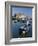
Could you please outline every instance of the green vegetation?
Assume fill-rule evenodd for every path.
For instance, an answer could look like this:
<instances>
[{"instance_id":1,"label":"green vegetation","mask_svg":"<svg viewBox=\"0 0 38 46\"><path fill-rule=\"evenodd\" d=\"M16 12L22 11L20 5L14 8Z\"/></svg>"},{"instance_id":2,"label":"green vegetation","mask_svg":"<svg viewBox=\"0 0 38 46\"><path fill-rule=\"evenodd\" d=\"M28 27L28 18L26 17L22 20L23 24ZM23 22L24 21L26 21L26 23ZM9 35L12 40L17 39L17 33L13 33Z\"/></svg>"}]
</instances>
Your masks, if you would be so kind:
<instances>
[{"instance_id":1,"label":"green vegetation","mask_svg":"<svg viewBox=\"0 0 38 46\"><path fill-rule=\"evenodd\" d=\"M17 18L12 16L12 20L17 20L15 19Z\"/></svg>"},{"instance_id":2,"label":"green vegetation","mask_svg":"<svg viewBox=\"0 0 38 46\"><path fill-rule=\"evenodd\" d=\"M18 22L22 19L17 18L13 16L12 15L12 20L17 20Z\"/></svg>"}]
</instances>

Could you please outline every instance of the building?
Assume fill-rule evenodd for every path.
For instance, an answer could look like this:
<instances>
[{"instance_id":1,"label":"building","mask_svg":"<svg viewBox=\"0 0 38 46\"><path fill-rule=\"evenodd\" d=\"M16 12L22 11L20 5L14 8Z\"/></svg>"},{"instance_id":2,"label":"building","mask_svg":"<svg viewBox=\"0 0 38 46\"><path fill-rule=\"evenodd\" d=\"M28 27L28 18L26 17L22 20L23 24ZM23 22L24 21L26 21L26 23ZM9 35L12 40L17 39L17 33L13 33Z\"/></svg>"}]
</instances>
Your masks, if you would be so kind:
<instances>
[{"instance_id":1,"label":"building","mask_svg":"<svg viewBox=\"0 0 38 46\"><path fill-rule=\"evenodd\" d=\"M24 15L26 14L17 13L15 17L17 18L15 19L27 20L29 20L33 18L30 16Z\"/></svg>"},{"instance_id":2,"label":"building","mask_svg":"<svg viewBox=\"0 0 38 46\"><path fill-rule=\"evenodd\" d=\"M26 15L19 13L17 14L16 15L17 20L18 19L25 20L27 18Z\"/></svg>"}]
</instances>

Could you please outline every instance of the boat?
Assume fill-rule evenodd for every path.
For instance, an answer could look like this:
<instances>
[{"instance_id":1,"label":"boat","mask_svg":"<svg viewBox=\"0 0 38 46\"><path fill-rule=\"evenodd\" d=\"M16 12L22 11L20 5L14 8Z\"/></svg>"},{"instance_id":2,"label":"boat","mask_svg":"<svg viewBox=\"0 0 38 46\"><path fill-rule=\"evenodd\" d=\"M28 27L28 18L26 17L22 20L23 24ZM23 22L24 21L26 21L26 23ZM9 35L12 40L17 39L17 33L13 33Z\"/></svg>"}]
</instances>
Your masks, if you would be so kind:
<instances>
[{"instance_id":1,"label":"boat","mask_svg":"<svg viewBox=\"0 0 38 46\"><path fill-rule=\"evenodd\" d=\"M18 29L21 31L23 31L28 32L29 31L29 27L26 26L28 25L23 25L25 26L22 26Z\"/></svg>"}]
</instances>

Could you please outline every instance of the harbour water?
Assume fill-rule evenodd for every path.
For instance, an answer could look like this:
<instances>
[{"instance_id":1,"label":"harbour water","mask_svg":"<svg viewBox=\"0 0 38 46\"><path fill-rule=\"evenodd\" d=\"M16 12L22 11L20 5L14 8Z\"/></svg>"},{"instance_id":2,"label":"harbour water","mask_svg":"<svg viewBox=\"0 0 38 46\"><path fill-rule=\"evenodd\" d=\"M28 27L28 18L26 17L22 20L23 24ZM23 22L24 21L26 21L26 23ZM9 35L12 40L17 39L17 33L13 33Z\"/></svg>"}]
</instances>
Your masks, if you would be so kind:
<instances>
[{"instance_id":1,"label":"harbour water","mask_svg":"<svg viewBox=\"0 0 38 46\"><path fill-rule=\"evenodd\" d=\"M18 22L14 23L12 20L12 26L11 30L12 28L11 32L12 38L19 38L19 32L20 30L18 29L26 23ZM29 30L26 36L27 37L32 37L32 23L29 27Z\"/></svg>"}]
</instances>

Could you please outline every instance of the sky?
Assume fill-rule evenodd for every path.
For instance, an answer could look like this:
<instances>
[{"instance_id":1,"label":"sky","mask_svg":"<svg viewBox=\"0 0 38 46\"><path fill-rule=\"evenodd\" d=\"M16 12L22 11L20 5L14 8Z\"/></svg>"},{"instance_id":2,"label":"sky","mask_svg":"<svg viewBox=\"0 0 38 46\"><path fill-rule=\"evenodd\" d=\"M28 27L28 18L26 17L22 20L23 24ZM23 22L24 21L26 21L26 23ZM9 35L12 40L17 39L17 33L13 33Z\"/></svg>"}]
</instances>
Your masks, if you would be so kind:
<instances>
[{"instance_id":1,"label":"sky","mask_svg":"<svg viewBox=\"0 0 38 46\"><path fill-rule=\"evenodd\" d=\"M14 14L18 13L22 13L28 16L32 16L32 8L22 7L12 7L12 16L14 16Z\"/></svg>"}]
</instances>

